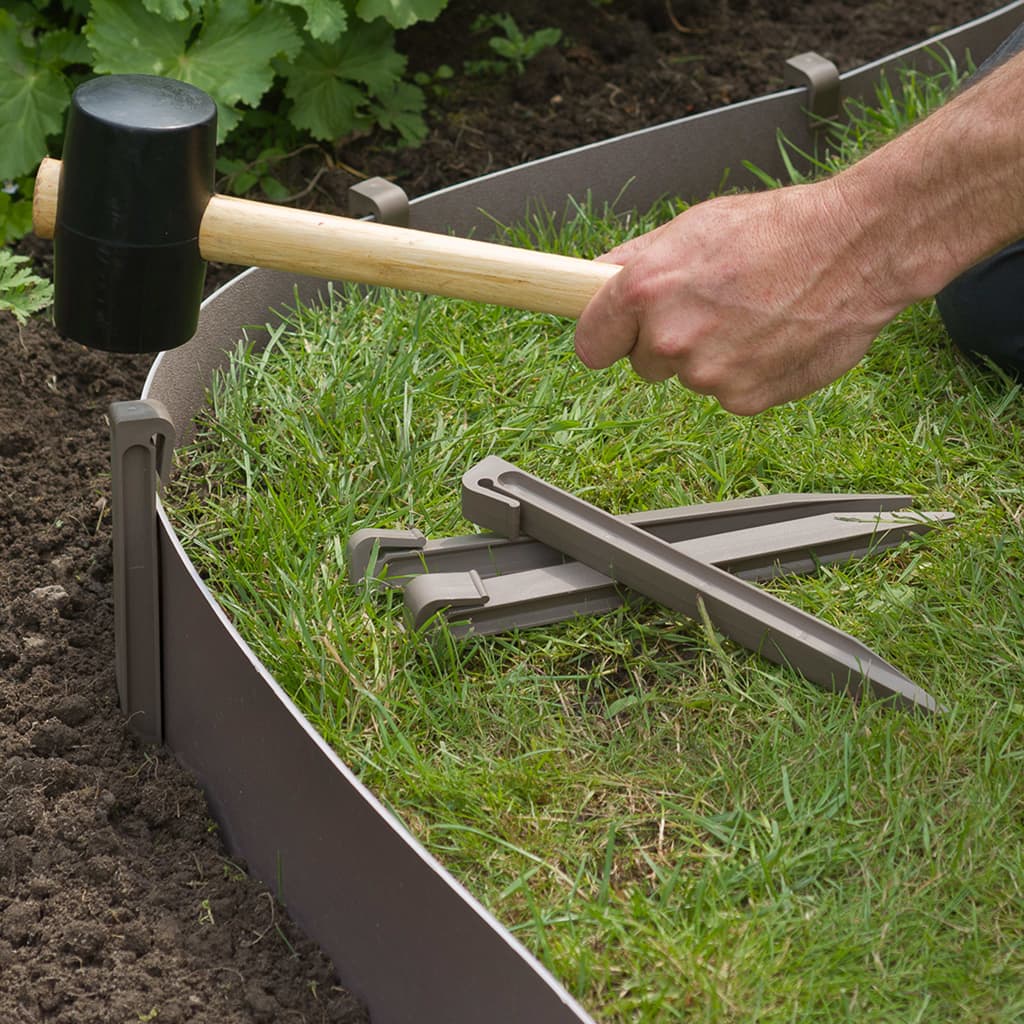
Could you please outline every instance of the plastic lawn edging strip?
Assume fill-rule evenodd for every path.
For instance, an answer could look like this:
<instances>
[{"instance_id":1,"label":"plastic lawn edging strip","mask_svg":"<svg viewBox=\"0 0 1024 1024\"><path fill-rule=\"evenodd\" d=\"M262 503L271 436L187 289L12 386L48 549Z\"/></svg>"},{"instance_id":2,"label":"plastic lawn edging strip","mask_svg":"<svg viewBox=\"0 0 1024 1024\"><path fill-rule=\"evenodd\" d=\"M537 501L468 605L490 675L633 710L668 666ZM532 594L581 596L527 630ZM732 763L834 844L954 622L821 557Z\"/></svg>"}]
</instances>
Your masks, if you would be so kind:
<instances>
[{"instance_id":1,"label":"plastic lawn edging strip","mask_svg":"<svg viewBox=\"0 0 1024 1024\"><path fill-rule=\"evenodd\" d=\"M159 588L163 634L159 681L164 741L203 782L229 848L245 857L253 873L276 888L295 919L332 957L343 981L368 1003L376 1022L424 1020L464 1021L581 1020L590 1018L534 959L403 830L317 735L239 637L191 565L162 509L158 506ZM519 217L528 198L558 209L569 195L612 201L631 177L628 199L640 207L666 192L700 195L717 185L722 168L745 158L767 169L777 168L776 129L792 140L811 145L802 90L793 90L496 174L413 202L412 225L429 230L486 231L490 222L478 209L507 222ZM324 285L280 272L249 270L205 303L197 337L186 347L157 359L142 398L163 401L180 438L187 441L213 372L223 366L243 326L266 321L268 310L315 299ZM955 55L991 50L1018 20L1022 6L1018 2L939 40ZM866 95L884 67L931 60L924 46L841 77L844 95Z\"/></svg>"}]
</instances>

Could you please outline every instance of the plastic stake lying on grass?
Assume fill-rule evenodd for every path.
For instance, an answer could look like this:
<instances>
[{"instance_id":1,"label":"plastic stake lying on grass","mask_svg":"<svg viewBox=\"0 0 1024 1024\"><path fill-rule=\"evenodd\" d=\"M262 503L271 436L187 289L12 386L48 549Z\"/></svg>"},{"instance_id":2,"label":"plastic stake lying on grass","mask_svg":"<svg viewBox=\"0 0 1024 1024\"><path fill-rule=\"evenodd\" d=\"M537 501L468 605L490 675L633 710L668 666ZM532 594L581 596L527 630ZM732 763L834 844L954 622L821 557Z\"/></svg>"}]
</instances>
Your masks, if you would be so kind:
<instances>
[{"instance_id":1,"label":"plastic stake lying on grass","mask_svg":"<svg viewBox=\"0 0 1024 1024\"><path fill-rule=\"evenodd\" d=\"M482 635L554 623L581 614L599 614L621 606L628 594L602 573L576 561L540 567L488 578L476 571L422 573L408 581L403 592L407 617L414 629L443 618L454 635ZM791 524L763 525L674 542L673 547L704 563L717 566L746 580L760 580L787 573L810 573L821 565L881 552L952 517L948 512L858 513L830 513L801 520L797 529Z\"/></svg>"},{"instance_id":2,"label":"plastic stake lying on grass","mask_svg":"<svg viewBox=\"0 0 1024 1024\"><path fill-rule=\"evenodd\" d=\"M378 578L382 587L403 587L407 618L414 629L444 621L454 635L483 635L549 624L583 614L598 614L621 606L627 594L604 574L575 562L531 537L508 539L492 533L428 539L420 531L364 528L354 532L348 543L346 557L351 583L359 586L367 576ZM620 518L682 548L688 555L752 581L783 574L813 572L822 565L877 554L954 517L951 513L904 511L914 500L907 494L813 493L768 495L623 514Z\"/></svg>"},{"instance_id":3,"label":"plastic stake lying on grass","mask_svg":"<svg viewBox=\"0 0 1024 1024\"><path fill-rule=\"evenodd\" d=\"M688 617L700 619L705 611L712 624L735 642L779 664L792 666L809 680L829 690L859 697L865 688L876 698L890 700L905 709L932 712L943 710L931 696L869 648L847 634L720 569L696 560L663 540L493 456L484 459L463 476L462 513L472 521L509 537L527 534Z\"/></svg>"},{"instance_id":4,"label":"plastic stake lying on grass","mask_svg":"<svg viewBox=\"0 0 1024 1024\"><path fill-rule=\"evenodd\" d=\"M473 571L486 578L566 563L566 555L530 537L507 538L491 533L428 540L420 531L364 528L354 532L347 543L346 562L351 583L359 585L366 576L377 576L387 585L401 584L406 577L427 573L447 573ZM915 499L906 494L806 492L774 494L627 513L618 518L672 543L779 524L787 524L828 513L883 512L909 508ZM813 554L807 552L807 532L802 525L788 548L805 550L804 558L819 561L821 535L816 536ZM779 554L781 538L772 537L773 553ZM855 552L844 547L842 557L857 557ZM799 571L788 566L785 571Z\"/></svg>"}]
</instances>

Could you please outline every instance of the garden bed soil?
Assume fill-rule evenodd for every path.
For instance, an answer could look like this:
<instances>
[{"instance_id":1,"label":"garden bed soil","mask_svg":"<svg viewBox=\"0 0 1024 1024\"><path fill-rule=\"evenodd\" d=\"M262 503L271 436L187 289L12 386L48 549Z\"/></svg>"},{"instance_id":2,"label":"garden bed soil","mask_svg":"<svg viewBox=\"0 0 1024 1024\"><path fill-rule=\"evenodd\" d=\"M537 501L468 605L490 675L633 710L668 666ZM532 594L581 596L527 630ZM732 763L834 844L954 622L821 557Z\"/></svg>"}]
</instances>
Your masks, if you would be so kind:
<instances>
[{"instance_id":1,"label":"garden bed soil","mask_svg":"<svg viewBox=\"0 0 1024 1024\"><path fill-rule=\"evenodd\" d=\"M60 340L43 317L23 327L0 313L0 1020L11 1022L218 1021L361 1021L367 1013L336 981L331 965L295 928L267 890L247 877L223 849L199 788L166 751L139 745L117 711L113 657L107 404L138 396L151 357L108 356ZM401 149L377 133L299 156L281 169L304 193L298 204L328 210L343 210L345 189L364 174L389 176L415 195L516 163L778 89L785 58L812 48L847 69L993 10L999 5L967 2L779 3L774 0L635 0L508 1L488 8L511 12L523 31L561 27L566 45L541 53L520 76L438 79L429 110L430 135L418 149ZM401 37L412 68L423 71L492 56L471 25L484 4L461 0L435 24L419 26ZM47 272L48 247L29 237L21 246ZM235 271L211 268L211 285Z\"/></svg>"}]
</instances>

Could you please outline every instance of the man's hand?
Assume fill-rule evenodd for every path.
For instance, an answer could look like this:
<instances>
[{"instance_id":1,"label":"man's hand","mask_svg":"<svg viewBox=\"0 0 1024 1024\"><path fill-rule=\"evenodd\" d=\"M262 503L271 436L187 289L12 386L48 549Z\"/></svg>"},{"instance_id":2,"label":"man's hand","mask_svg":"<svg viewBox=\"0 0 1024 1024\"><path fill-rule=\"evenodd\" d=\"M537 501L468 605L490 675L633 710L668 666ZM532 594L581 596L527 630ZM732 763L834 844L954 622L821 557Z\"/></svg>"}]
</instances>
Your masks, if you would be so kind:
<instances>
[{"instance_id":1,"label":"man's hand","mask_svg":"<svg viewBox=\"0 0 1024 1024\"><path fill-rule=\"evenodd\" d=\"M603 256L624 268L595 295L579 319L575 349L586 366L600 369L628 356L638 375L654 381L674 376L694 391L714 395L725 409L746 415L805 395L835 379L859 361L883 326L908 304L934 294L969 267L1024 235L1024 53L1017 53L914 127L836 176L815 184L716 199L694 206L666 225Z\"/></svg>"},{"instance_id":2,"label":"man's hand","mask_svg":"<svg viewBox=\"0 0 1024 1024\"><path fill-rule=\"evenodd\" d=\"M726 410L747 415L805 395L834 380L860 360L880 330L903 306L882 294L875 266L859 265L859 227L845 207L841 187L830 181L755 194L724 197L694 206L664 226L619 247L601 258L624 266L597 294L579 319L575 351L586 366L601 369L627 356L638 375L653 382L675 376L692 391L715 396Z\"/></svg>"}]
</instances>

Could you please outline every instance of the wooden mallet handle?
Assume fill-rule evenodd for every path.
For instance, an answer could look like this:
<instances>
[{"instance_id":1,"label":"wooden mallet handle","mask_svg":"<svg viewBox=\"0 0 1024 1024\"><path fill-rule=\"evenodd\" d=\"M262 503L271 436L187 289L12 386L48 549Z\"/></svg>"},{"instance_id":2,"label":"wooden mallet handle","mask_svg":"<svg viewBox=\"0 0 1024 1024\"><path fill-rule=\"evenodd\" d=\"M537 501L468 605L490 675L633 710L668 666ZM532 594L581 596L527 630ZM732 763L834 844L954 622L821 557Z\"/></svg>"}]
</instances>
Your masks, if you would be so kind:
<instances>
[{"instance_id":1,"label":"wooden mallet handle","mask_svg":"<svg viewBox=\"0 0 1024 1024\"><path fill-rule=\"evenodd\" d=\"M260 266L323 278L400 288L577 318L597 290L621 268L615 265L295 209L215 194L211 197L202 218L199 237L200 254L205 260L247 266ZM54 236L62 162L47 157L37 173L33 205L34 231L42 238Z\"/></svg>"}]
</instances>

